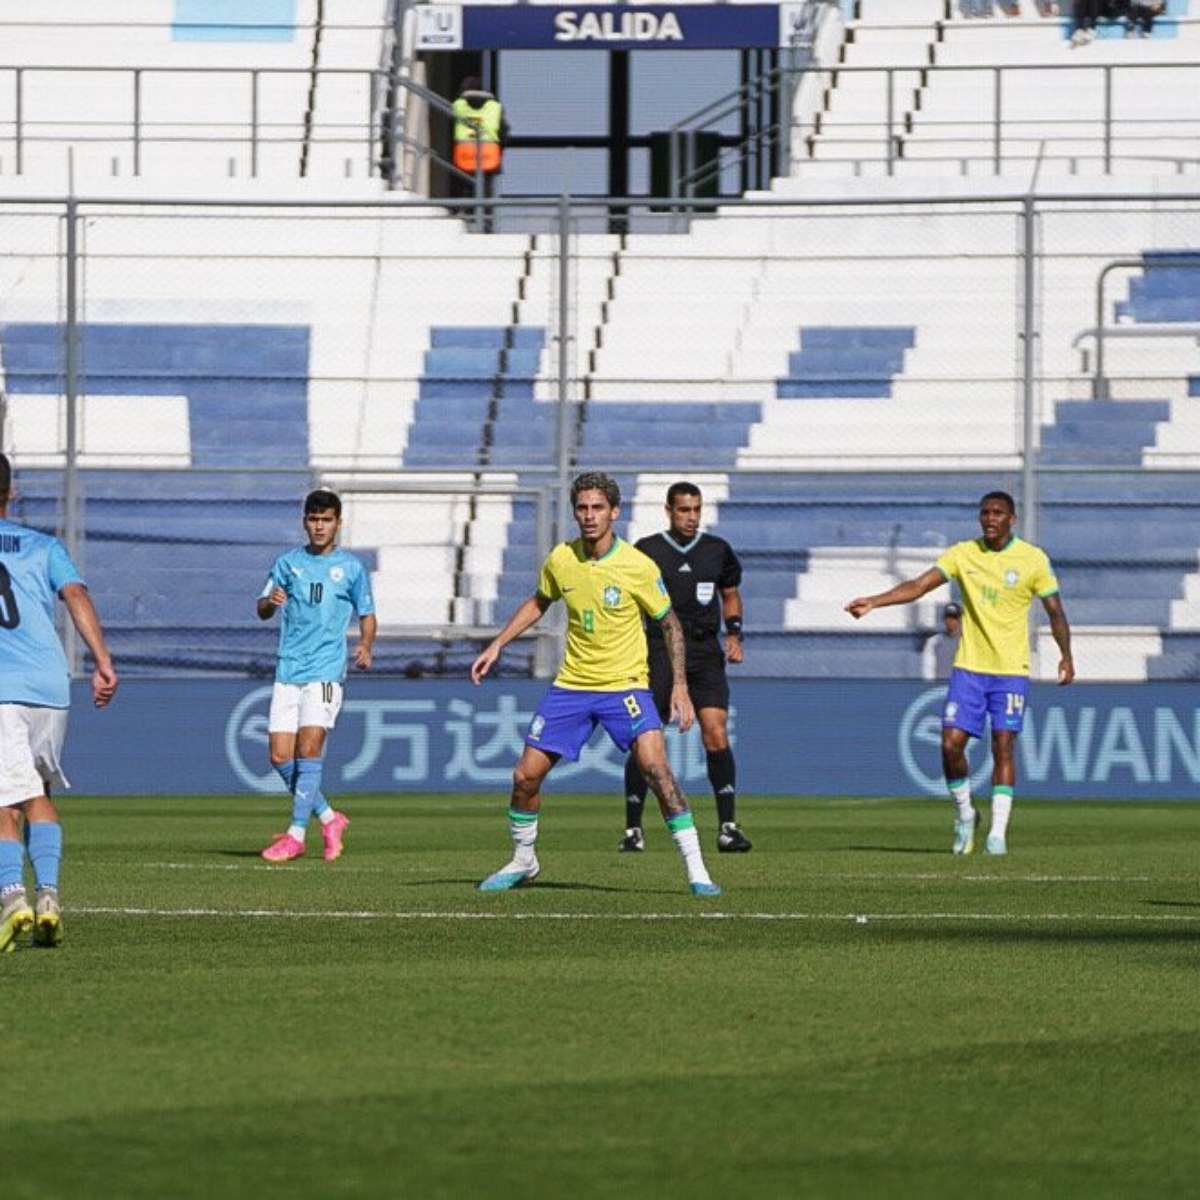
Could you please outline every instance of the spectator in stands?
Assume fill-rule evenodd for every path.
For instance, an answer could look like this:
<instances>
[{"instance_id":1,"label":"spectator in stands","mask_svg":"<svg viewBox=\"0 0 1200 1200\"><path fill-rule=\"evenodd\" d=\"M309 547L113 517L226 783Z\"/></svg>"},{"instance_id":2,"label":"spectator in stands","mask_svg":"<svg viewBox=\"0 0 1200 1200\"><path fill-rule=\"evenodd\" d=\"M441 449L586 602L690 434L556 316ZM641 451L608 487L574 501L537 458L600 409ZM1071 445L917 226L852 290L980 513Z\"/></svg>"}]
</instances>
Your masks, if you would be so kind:
<instances>
[{"instance_id":1,"label":"spectator in stands","mask_svg":"<svg viewBox=\"0 0 1200 1200\"><path fill-rule=\"evenodd\" d=\"M1071 38L1071 44L1076 47L1086 44L1095 38L1096 25L1100 15L1101 7L1101 0L1075 0L1073 12L1074 31Z\"/></svg>"},{"instance_id":2,"label":"spectator in stands","mask_svg":"<svg viewBox=\"0 0 1200 1200\"><path fill-rule=\"evenodd\" d=\"M994 15L994 5L993 0L960 0L960 10L963 16L968 18L981 17L990 17Z\"/></svg>"},{"instance_id":3,"label":"spectator in stands","mask_svg":"<svg viewBox=\"0 0 1200 1200\"><path fill-rule=\"evenodd\" d=\"M60 766L70 700L68 663L54 624L54 600L60 598L95 664L91 679L93 703L104 708L116 693L118 681L99 620L87 588L64 546L56 538L6 520L13 483L9 458L0 453L0 722L0 954L11 949L15 940L32 931L34 944L49 948L59 945L63 936L58 888L63 839L60 819L50 789L68 786ZM36 889L35 905L28 903L24 879L26 853L32 867Z\"/></svg>"},{"instance_id":4,"label":"spectator in stands","mask_svg":"<svg viewBox=\"0 0 1200 1200\"><path fill-rule=\"evenodd\" d=\"M928 637L922 649L922 677L928 680L948 680L958 648L961 631L962 610L959 604L952 602L946 604L942 610L943 630Z\"/></svg>"},{"instance_id":5,"label":"spectator in stands","mask_svg":"<svg viewBox=\"0 0 1200 1200\"><path fill-rule=\"evenodd\" d=\"M489 198L493 195L494 181L502 169L503 145L508 133L502 105L493 93L484 89L478 76L468 76L463 81L459 95L454 102L453 163L456 168L481 182L484 195ZM465 195L475 195L475 186L463 183ZM478 215L490 226L490 208Z\"/></svg>"},{"instance_id":6,"label":"spectator in stands","mask_svg":"<svg viewBox=\"0 0 1200 1200\"><path fill-rule=\"evenodd\" d=\"M1126 15L1126 37L1140 36L1145 37L1151 36L1155 19L1165 12L1166 6L1164 0L1131 0Z\"/></svg>"}]
</instances>

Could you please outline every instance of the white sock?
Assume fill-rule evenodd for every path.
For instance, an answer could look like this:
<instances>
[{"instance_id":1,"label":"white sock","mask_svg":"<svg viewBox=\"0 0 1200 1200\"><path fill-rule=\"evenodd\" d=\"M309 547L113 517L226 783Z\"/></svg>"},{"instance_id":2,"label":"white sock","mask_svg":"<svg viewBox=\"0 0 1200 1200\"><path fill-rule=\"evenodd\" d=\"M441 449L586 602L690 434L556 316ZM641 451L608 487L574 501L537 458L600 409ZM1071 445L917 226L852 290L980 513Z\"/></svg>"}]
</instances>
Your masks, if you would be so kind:
<instances>
[{"instance_id":1,"label":"white sock","mask_svg":"<svg viewBox=\"0 0 1200 1200\"><path fill-rule=\"evenodd\" d=\"M538 834L538 814L523 812L510 808L508 813L510 833L514 848L513 861L522 864L529 864L536 858L535 847Z\"/></svg>"},{"instance_id":2,"label":"white sock","mask_svg":"<svg viewBox=\"0 0 1200 1200\"><path fill-rule=\"evenodd\" d=\"M322 825L330 825L336 818L337 814L332 805L328 805L322 812L318 814L318 818Z\"/></svg>"},{"instance_id":3,"label":"white sock","mask_svg":"<svg viewBox=\"0 0 1200 1200\"><path fill-rule=\"evenodd\" d=\"M958 780L946 780L947 786L957 811L957 818L964 821L970 820L972 811L970 782L969 777Z\"/></svg>"},{"instance_id":4,"label":"white sock","mask_svg":"<svg viewBox=\"0 0 1200 1200\"><path fill-rule=\"evenodd\" d=\"M295 824L290 824L287 833L303 845L306 837L306 827Z\"/></svg>"},{"instance_id":5,"label":"white sock","mask_svg":"<svg viewBox=\"0 0 1200 1200\"><path fill-rule=\"evenodd\" d=\"M698 835L694 825L694 820L689 812L669 819L667 823L673 840L683 859L689 883L712 883L704 863Z\"/></svg>"},{"instance_id":6,"label":"white sock","mask_svg":"<svg viewBox=\"0 0 1200 1200\"><path fill-rule=\"evenodd\" d=\"M1003 787L997 788L993 787L991 804L991 834L1000 837L1005 837L1013 803L1013 794L1011 789Z\"/></svg>"}]
</instances>

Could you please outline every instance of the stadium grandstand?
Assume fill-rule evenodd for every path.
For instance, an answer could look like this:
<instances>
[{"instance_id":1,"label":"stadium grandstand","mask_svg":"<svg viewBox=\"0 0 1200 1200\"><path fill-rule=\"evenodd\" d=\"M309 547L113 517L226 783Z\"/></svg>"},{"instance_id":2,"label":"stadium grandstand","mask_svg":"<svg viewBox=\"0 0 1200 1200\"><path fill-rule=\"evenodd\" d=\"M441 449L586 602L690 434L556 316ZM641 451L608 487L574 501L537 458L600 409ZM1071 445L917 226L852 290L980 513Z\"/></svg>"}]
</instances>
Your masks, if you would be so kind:
<instances>
[{"instance_id":1,"label":"stadium grandstand","mask_svg":"<svg viewBox=\"0 0 1200 1200\"><path fill-rule=\"evenodd\" d=\"M1200 0L1167 0L1146 28L1105 0L1095 28L1076 24L1073 0L691 0L601 4L479 0L0 0L0 452L0 736L0 993L5 999L2 1200L296 1200L398 1196L437 1200L1193 1198L1200 1161L1195 1091L1200 878ZM640 672L636 614L661 594L662 658L694 668L660 735ZM583 562L551 552L578 531L568 489L586 471L619 482L621 538L669 532L653 564L609 539L608 479L582 487ZM507 622L533 619L540 581L563 600L510 643Z\"/></svg>"},{"instance_id":2,"label":"stadium grandstand","mask_svg":"<svg viewBox=\"0 0 1200 1200\"><path fill-rule=\"evenodd\" d=\"M370 561L382 620L382 666L411 674L457 674L528 589L541 554L564 524L563 482L581 466L613 470L628 497L622 530L636 537L657 527L665 483L685 475L705 487L707 527L736 546L747 568L747 675L785 678L920 678L922 644L938 622L933 601L856 626L840 611L847 597L922 570L947 543L972 533L977 496L997 484L1017 494L1024 529L1053 555L1073 622L1081 673L1100 680L1195 679L1200 673L1200 119L1195 104L1200 18L1196 3L1173 0L1145 38L1111 21L1077 46L1069 15L1052 4L885 0L787 5L789 26L769 45L633 49L608 27L608 46L469 45L473 6L366 3L58 0L0 26L0 365L4 447L19 465L22 519L71 534L126 672L258 674L272 669L275 634L254 617L251 599L273 554L298 536L297 496L319 481L346 493L345 543ZM466 70L495 83L513 128L487 233L469 180L450 168L447 109ZM605 69L605 101L582 112L571 72ZM468 24L455 50L428 46L438 10ZM504 660L510 673L541 672L552 658L533 644ZM659 106L664 74L667 54L678 85ZM216 545L225 564L218 580L205 568Z\"/></svg>"}]
</instances>

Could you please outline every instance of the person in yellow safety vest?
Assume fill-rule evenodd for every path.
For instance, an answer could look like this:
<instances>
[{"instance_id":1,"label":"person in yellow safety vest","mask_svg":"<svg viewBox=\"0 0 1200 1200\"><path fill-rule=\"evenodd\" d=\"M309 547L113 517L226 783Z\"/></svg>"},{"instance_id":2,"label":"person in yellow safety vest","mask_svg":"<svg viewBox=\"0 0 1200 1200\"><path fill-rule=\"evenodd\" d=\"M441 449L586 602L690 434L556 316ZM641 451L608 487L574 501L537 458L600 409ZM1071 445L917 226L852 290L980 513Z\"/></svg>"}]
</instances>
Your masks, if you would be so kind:
<instances>
[{"instance_id":1,"label":"person in yellow safety vest","mask_svg":"<svg viewBox=\"0 0 1200 1200\"><path fill-rule=\"evenodd\" d=\"M473 175L479 170L486 175L494 175L501 170L503 129L504 125L502 105L491 92L484 90L478 77L471 76L464 79L458 98L453 102L454 126L453 164L461 171Z\"/></svg>"}]
</instances>

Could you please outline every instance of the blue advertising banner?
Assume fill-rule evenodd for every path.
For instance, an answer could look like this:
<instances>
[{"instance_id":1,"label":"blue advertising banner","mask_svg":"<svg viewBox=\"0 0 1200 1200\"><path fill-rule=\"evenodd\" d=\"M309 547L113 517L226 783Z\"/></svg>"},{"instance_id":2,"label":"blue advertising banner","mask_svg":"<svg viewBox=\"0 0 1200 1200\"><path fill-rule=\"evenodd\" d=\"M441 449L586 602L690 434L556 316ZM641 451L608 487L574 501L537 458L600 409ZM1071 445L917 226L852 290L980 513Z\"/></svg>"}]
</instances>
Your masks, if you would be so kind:
<instances>
[{"instance_id":1,"label":"blue advertising banner","mask_svg":"<svg viewBox=\"0 0 1200 1200\"><path fill-rule=\"evenodd\" d=\"M942 688L906 682L735 682L731 725L743 793L833 795L944 795L939 755ZM64 763L77 791L96 794L174 794L282 791L267 761L268 682L194 681L127 681L110 710L94 711L82 684L76 690ZM351 678L337 728L330 739L325 780L329 794L363 791L507 792L510 773L544 684L527 681L489 681L478 689L463 681L364 680ZM1034 686L1019 749L1019 795L1059 798L1191 798L1200 796L1200 694L1191 684ZM579 763L558 765L549 792L621 792L622 759L601 731L592 738ZM685 736L668 734L672 764L687 789L698 796L707 792L706 759L697 729ZM991 770L985 746L972 744L976 783L984 784Z\"/></svg>"},{"instance_id":2,"label":"blue advertising banner","mask_svg":"<svg viewBox=\"0 0 1200 1200\"><path fill-rule=\"evenodd\" d=\"M518 4L466 6L435 4L417 8L416 49L421 50L557 49L600 49L607 50L758 48L777 47L788 42L795 13L803 8L800 4L678 5L637 5L611 4L564 6Z\"/></svg>"}]
</instances>

